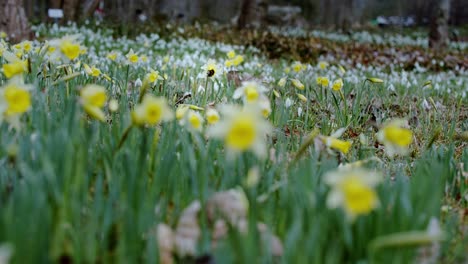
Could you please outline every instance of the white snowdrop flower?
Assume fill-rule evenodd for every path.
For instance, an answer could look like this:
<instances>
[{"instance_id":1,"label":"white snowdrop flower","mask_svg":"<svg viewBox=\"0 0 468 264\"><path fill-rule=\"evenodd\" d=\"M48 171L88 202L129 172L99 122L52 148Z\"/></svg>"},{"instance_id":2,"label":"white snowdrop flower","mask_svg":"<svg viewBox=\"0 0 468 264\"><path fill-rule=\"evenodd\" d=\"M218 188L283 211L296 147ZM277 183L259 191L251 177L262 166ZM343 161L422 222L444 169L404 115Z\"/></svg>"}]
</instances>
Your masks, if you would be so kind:
<instances>
[{"instance_id":1,"label":"white snowdrop flower","mask_svg":"<svg viewBox=\"0 0 468 264\"><path fill-rule=\"evenodd\" d=\"M431 108L431 107L425 98L422 102L422 104L421 104L424 109L426 110L430 110Z\"/></svg>"},{"instance_id":2,"label":"white snowdrop flower","mask_svg":"<svg viewBox=\"0 0 468 264\"><path fill-rule=\"evenodd\" d=\"M293 105L293 101L288 97L287 99L286 97L285 103L285 107L288 108Z\"/></svg>"},{"instance_id":3,"label":"white snowdrop flower","mask_svg":"<svg viewBox=\"0 0 468 264\"><path fill-rule=\"evenodd\" d=\"M142 82L140 78L138 78L135 82L135 87L141 87L142 86Z\"/></svg>"},{"instance_id":4,"label":"white snowdrop flower","mask_svg":"<svg viewBox=\"0 0 468 264\"><path fill-rule=\"evenodd\" d=\"M198 93L204 93L205 92L205 88L201 85L200 84L197 90Z\"/></svg>"}]
</instances>

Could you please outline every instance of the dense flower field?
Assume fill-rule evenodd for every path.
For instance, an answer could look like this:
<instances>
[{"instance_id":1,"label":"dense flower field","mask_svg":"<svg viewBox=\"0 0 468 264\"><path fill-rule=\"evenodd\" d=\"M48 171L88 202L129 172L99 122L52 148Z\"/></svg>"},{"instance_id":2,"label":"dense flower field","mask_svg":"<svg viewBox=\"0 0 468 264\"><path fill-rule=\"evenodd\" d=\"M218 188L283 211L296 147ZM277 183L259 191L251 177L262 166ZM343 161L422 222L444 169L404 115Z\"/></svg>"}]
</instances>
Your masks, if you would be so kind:
<instances>
[{"instance_id":1,"label":"dense flower field","mask_svg":"<svg viewBox=\"0 0 468 264\"><path fill-rule=\"evenodd\" d=\"M258 48L184 37L180 28L174 35L142 34L135 38L114 37L110 30L71 26L35 27L36 40L10 44L3 33L0 42L0 216L0 263L40 263L44 262L85 263L362 263L461 263L467 260L468 147L468 69L459 66L437 72L417 63L410 72L397 65L362 64L351 58L342 60L324 53L315 61L296 61L268 58ZM416 46L424 52L424 46L418 36L396 36L388 39L360 32L352 38L400 46ZM351 41L340 34L315 31L311 32L280 32L289 38L301 38L305 34L337 42ZM465 50L467 45L460 43L450 48ZM434 59L432 64L444 65L444 61Z\"/></svg>"}]
</instances>

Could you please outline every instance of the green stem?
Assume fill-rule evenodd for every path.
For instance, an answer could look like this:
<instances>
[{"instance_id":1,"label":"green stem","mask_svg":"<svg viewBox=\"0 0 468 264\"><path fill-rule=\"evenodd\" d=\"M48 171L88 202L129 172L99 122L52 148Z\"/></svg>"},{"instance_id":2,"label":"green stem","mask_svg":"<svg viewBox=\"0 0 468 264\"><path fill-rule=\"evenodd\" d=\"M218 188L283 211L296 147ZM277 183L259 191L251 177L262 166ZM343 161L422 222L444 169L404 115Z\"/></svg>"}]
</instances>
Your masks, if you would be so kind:
<instances>
[{"instance_id":1,"label":"green stem","mask_svg":"<svg viewBox=\"0 0 468 264\"><path fill-rule=\"evenodd\" d=\"M206 76L205 89L204 94L202 107L205 107L207 103L208 91L208 82L209 78L207 77Z\"/></svg>"},{"instance_id":2,"label":"green stem","mask_svg":"<svg viewBox=\"0 0 468 264\"><path fill-rule=\"evenodd\" d=\"M369 250L372 256L379 250L383 248L394 247L400 247L421 245L428 244L435 242L444 240L445 238L444 233L436 234L431 234L426 231L410 231L406 232L397 233L375 238L369 245Z\"/></svg>"},{"instance_id":3,"label":"green stem","mask_svg":"<svg viewBox=\"0 0 468 264\"><path fill-rule=\"evenodd\" d=\"M345 120L345 124L343 125L347 126L348 124L347 106L345 97L343 92L341 91L343 90L339 90L340 95L344 105L344 110Z\"/></svg>"},{"instance_id":4,"label":"green stem","mask_svg":"<svg viewBox=\"0 0 468 264\"><path fill-rule=\"evenodd\" d=\"M306 140L300 147L296 154L295 154L293 159L289 165L290 166L291 166L296 163L299 159L305 152L310 145L313 144L314 140L319 134L319 130L316 128L310 133Z\"/></svg>"},{"instance_id":5,"label":"green stem","mask_svg":"<svg viewBox=\"0 0 468 264\"><path fill-rule=\"evenodd\" d=\"M133 124L131 124L131 125L127 127L122 135L121 139L120 140L118 145L114 151L114 156L122 146L128 137L128 136L130 132L133 127Z\"/></svg>"},{"instance_id":6,"label":"green stem","mask_svg":"<svg viewBox=\"0 0 468 264\"><path fill-rule=\"evenodd\" d=\"M124 92L126 93L128 88L128 84L129 72L130 65L127 65L126 76L124 87L125 87Z\"/></svg>"}]
</instances>

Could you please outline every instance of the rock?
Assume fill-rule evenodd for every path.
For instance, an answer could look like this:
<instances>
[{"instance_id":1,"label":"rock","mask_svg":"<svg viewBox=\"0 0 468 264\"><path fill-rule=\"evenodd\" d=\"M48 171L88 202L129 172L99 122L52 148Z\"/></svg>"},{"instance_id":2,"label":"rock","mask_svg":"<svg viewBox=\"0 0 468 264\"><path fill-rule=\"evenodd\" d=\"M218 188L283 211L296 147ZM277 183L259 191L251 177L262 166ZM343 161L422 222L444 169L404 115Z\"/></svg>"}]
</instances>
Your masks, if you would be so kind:
<instances>
[{"instance_id":1,"label":"rock","mask_svg":"<svg viewBox=\"0 0 468 264\"><path fill-rule=\"evenodd\" d=\"M232 224L236 224L239 220L245 218L247 214L248 205L246 201L245 194L237 189L232 189L227 191L215 193L212 198L209 199L207 203L207 214L209 220L213 221L219 216L227 220Z\"/></svg>"},{"instance_id":2,"label":"rock","mask_svg":"<svg viewBox=\"0 0 468 264\"><path fill-rule=\"evenodd\" d=\"M174 249L174 240L175 240L173 231L172 230L168 225L164 224L158 224L157 229L157 238L159 254L160 262L163 264L170 264L174 263L173 256L172 256Z\"/></svg>"},{"instance_id":3,"label":"rock","mask_svg":"<svg viewBox=\"0 0 468 264\"><path fill-rule=\"evenodd\" d=\"M197 200L190 204L190 206L183 211L181 216L177 225L175 237L175 246L177 254L182 257L189 256L196 256L197 243L201 235L201 232L198 221L198 213L200 212L201 208L200 202Z\"/></svg>"}]
</instances>

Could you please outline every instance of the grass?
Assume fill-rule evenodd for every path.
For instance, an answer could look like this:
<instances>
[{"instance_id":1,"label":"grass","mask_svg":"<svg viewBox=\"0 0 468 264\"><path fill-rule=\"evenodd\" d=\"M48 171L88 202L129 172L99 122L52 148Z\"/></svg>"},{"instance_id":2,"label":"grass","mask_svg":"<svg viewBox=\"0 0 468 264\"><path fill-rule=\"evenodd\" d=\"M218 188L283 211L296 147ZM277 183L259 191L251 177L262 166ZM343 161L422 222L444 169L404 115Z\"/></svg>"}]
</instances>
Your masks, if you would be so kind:
<instances>
[{"instance_id":1,"label":"grass","mask_svg":"<svg viewBox=\"0 0 468 264\"><path fill-rule=\"evenodd\" d=\"M217 263L410 263L432 258L444 263L461 263L466 261L466 230L468 150L463 132L468 128L466 86L468 81L463 69L438 72L404 72L398 68L388 69L380 66L356 67L351 63L328 60L330 67L321 70L313 60L299 73L283 71L293 63L284 59L271 60L255 49L196 39L162 38L156 35L140 35L137 41L124 38L113 39L109 33L70 28L49 28L41 30L42 38L80 32L87 52L66 67L57 67L42 54L30 52L31 72L24 75L25 82L33 85L31 110L20 117L21 129L15 129L6 121L0 127L0 245L12 247L11 263L81 262L122 263L140 262L153 263L160 261L164 251L158 248L158 224L164 223L176 231L187 207L197 199L202 208L190 223L190 230L200 230L194 256L183 256L175 249L169 254L178 263L203 263L211 260ZM166 77L150 88L147 93L167 98L172 109L176 110L176 102L205 108L205 103L217 107L226 102L242 105L241 100L231 99L240 79L255 79L267 86L272 111L268 118L274 130L264 139L268 150L267 158L258 157L249 151L229 159L223 141L207 137L208 124L201 132L195 132L175 120L155 126L135 127L122 139L132 122L131 111L137 103L140 90L136 82L144 79L150 66ZM326 183L326 173L336 170L339 165L364 160L364 168L379 171L384 179L376 188L380 206L350 222L342 208L330 209L326 201L331 189ZM241 190L248 203L245 232L229 224L224 239L212 238L217 229L213 218L206 211L214 194L231 189ZM414 135L408 156L388 157L375 135L384 122L393 118L406 118ZM119 109L114 113L104 106L107 122L100 122L87 116L81 104L80 89L91 82L106 87L107 96L118 101ZM245 56L245 62L214 81L206 79L200 68L210 57L223 64L230 49ZM347 128L341 138L353 142L350 153L330 152L307 138L313 130L327 136L341 127ZM318 86L315 81L317 76L327 76L332 81L341 76L344 80L343 99L331 89ZM125 65L125 55L131 48L150 60L136 65ZM271 244L272 238L256 227L260 222L265 224L268 233L277 236L282 245L282 254L274 254ZM83 62L97 67L113 81L83 73ZM441 236L431 235L428 230L431 220L440 224ZM253 168L258 170L259 182L251 185L246 181ZM290 82L293 77L305 84L305 90L298 90ZM106 54L113 50L120 54L116 61L106 60ZM383 78L383 85L366 81L368 77ZM277 86L277 81L284 76L289 78L284 87ZM348 71L341 74L337 64L343 64ZM230 199L225 206L234 206L236 199ZM298 99L298 92L306 97L306 102ZM200 86L209 91L206 95L199 90ZM427 80L432 80L431 86L423 86ZM68 80L71 72L79 73ZM7 82L2 75L0 85ZM44 45L38 42L33 47Z\"/></svg>"}]
</instances>

